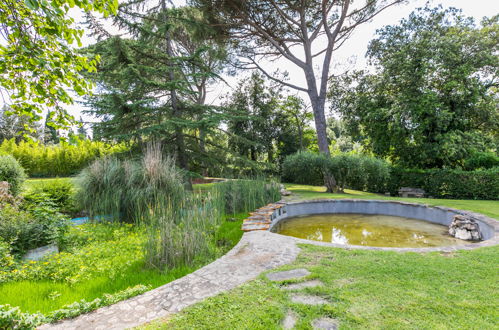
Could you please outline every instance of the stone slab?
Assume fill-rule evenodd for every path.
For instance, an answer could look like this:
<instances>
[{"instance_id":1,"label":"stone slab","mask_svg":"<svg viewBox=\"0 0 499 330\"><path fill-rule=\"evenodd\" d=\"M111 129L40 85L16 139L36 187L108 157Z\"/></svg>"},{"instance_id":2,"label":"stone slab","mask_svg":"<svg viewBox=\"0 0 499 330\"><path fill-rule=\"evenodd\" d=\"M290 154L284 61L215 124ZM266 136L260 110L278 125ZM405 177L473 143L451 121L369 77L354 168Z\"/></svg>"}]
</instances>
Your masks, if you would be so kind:
<instances>
[{"instance_id":1,"label":"stone slab","mask_svg":"<svg viewBox=\"0 0 499 330\"><path fill-rule=\"evenodd\" d=\"M297 320L298 317L297 316L293 311L288 311L285 317L282 322L282 327L285 329L292 329L295 327Z\"/></svg>"},{"instance_id":2,"label":"stone slab","mask_svg":"<svg viewBox=\"0 0 499 330\"><path fill-rule=\"evenodd\" d=\"M339 327L339 323L336 319L324 317L325 318L320 318L313 321L312 324L313 329L322 330L337 330Z\"/></svg>"},{"instance_id":3,"label":"stone slab","mask_svg":"<svg viewBox=\"0 0 499 330\"><path fill-rule=\"evenodd\" d=\"M266 275L269 280L274 281L281 281L295 279L301 278L310 275L310 273L307 269L301 268L297 269L296 269L285 271L270 273Z\"/></svg>"},{"instance_id":4,"label":"stone slab","mask_svg":"<svg viewBox=\"0 0 499 330\"><path fill-rule=\"evenodd\" d=\"M323 284L321 281L317 280L309 280L311 281L307 281L298 283L289 284L282 287L283 290L290 290L288 291L295 290L300 290L305 288L309 288L313 287L322 286Z\"/></svg>"},{"instance_id":5,"label":"stone slab","mask_svg":"<svg viewBox=\"0 0 499 330\"><path fill-rule=\"evenodd\" d=\"M303 304L308 305L317 305L328 304L329 302L323 298L318 296L312 295L298 294L296 294L291 296L291 301L295 303Z\"/></svg>"}]
</instances>

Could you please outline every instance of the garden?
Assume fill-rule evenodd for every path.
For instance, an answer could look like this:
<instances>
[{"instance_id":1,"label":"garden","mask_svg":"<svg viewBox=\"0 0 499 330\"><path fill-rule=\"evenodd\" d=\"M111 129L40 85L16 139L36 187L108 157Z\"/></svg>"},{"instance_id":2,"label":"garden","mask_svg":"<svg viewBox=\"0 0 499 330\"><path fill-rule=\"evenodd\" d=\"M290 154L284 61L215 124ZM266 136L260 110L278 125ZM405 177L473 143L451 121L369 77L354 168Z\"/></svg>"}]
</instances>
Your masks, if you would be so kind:
<instances>
[{"instance_id":1,"label":"garden","mask_svg":"<svg viewBox=\"0 0 499 330\"><path fill-rule=\"evenodd\" d=\"M499 184L498 19L493 6L455 8L421 3L421 8L401 0L296 2L281 1L51 0L5 0L0 3L0 329L131 328L160 329L494 329L498 322ZM343 59L341 52L366 36L364 53ZM372 28L369 36L356 34L361 25ZM384 18L383 27L372 22Z\"/></svg>"}]
</instances>

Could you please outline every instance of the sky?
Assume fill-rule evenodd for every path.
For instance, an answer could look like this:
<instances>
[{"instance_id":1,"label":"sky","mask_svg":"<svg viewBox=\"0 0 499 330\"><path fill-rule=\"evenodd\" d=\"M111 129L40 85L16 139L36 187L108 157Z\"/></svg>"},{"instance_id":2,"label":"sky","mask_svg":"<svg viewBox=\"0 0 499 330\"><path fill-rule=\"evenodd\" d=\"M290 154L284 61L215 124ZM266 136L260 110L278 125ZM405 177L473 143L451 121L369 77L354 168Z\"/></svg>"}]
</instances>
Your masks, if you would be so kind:
<instances>
[{"instance_id":1,"label":"sky","mask_svg":"<svg viewBox=\"0 0 499 330\"><path fill-rule=\"evenodd\" d=\"M413 10L419 7L424 7L427 2L432 6L442 5L444 7L454 7L462 10L464 15L474 17L478 23L485 15L489 17L499 13L499 0L433 0L429 1L425 0L409 0L408 3L389 8L375 17L372 21L359 26L350 38L334 55L332 67L337 72L344 71L346 67L350 69L354 68L359 69L366 67L365 55L369 41L375 37L376 30L386 25L391 25L396 24L402 19L408 17ZM211 87L206 102L217 105L220 101L220 96L226 95L237 85L238 81L250 74L248 73L241 73L235 76L223 76L227 84L219 83ZM269 62L260 63L272 73L276 69L286 70L289 74L290 82L298 85L305 86L304 77L301 70L285 60L279 60L271 63ZM74 104L69 110L76 118L83 117L84 121L95 121L95 119L81 114L82 106L78 104ZM91 44L96 40L86 35L83 40L85 46ZM181 5L184 0L175 0L176 5ZM76 19L80 17L78 13L72 13ZM112 34L120 32L111 28ZM300 95L306 100L306 95Z\"/></svg>"}]
</instances>

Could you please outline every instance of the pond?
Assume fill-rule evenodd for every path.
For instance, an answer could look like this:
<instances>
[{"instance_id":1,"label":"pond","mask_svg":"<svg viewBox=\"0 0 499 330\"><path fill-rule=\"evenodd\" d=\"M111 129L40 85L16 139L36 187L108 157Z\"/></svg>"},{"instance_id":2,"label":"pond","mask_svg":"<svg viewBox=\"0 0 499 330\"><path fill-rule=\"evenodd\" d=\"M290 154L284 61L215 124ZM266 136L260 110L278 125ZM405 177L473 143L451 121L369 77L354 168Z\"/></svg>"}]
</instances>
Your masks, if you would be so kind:
<instances>
[{"instance_id":1,"label":"pond","mask_svg":"<svg viewBox=\"0 0 499 330\"><path fill-rule=\"evenodd\" d=\"M396 216L369 214L335 213L333 214L320 214L291 217L279 222L272 230L280 234L305 239L347 245L412 248L449 246L469 244L469 242L457 239L449 235L447 226L427 221L404 217Z\"/></svg>"}]
</instances>

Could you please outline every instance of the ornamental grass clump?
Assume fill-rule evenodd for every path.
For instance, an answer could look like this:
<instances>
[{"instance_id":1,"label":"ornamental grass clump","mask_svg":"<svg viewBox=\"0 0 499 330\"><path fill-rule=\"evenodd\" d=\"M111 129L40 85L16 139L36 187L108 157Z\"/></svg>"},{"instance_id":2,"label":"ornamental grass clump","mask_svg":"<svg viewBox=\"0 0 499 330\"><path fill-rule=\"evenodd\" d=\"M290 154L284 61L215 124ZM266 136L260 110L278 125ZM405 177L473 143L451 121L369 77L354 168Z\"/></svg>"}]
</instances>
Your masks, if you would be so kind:
<instances>
[{"instance_id":1,"label":"ornamental grass clump","mask_svg":"<svg viewBox=\"0 0 499 330\"><path fill-rule=\"evenodd\" d=\"M111 157L97 160L81 173L78 178L78 199L85 210L95 219L108 219L118 222L134 223L147 228L147 241L145 245L145 254L148 265L162 269L191 265L204 261L212 252L210 241L221 218L220 208L216 204L218 199L212 194L200 196L191 193L184 188L184 173L176 167L173 159L165 156L158 144L151 144L146 149L142 157L130 160L120 160Z\"/></svg>"},{"instance_id":2,"label":"ornamental grass clump","mask_svg":"<svg viewBox=\"0 0 499 330\"><path fill-rule=\"evenodd\" d=\"M167 200L176 204L184 198L185 193L182 172L176 168L173 159L163 156L160 147L151 145L146 150L141 158L129 160L120 160L114 157L109 157L97 160L81 172L77 179L77 185L78 189L77 198L83 209L87 211L92 218L101 217L114 221L141 224L149 220L151 211L168 207Z\"/></svg>"},{"instance_id":3,"label":"ornamental grass clump","mask_svg":"<svg viewBox=\"0 0 499 330\"><path fill-rule=\"evenodd\" d=\"M262 178L254 178L252 179L244 179L228 180L216 185L215 189L222 200L223 207L226 214L234 214L242 212L250 212L262 206L279 200L281 196L280 193L280 186L277 182L267 181Z\"/></svg>"}]
</instances>

